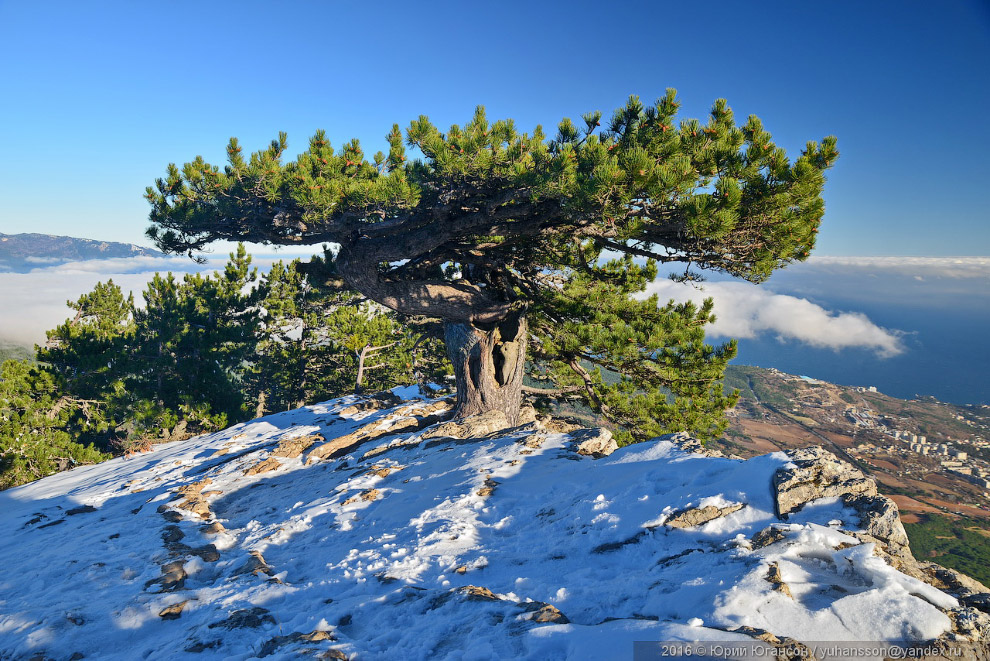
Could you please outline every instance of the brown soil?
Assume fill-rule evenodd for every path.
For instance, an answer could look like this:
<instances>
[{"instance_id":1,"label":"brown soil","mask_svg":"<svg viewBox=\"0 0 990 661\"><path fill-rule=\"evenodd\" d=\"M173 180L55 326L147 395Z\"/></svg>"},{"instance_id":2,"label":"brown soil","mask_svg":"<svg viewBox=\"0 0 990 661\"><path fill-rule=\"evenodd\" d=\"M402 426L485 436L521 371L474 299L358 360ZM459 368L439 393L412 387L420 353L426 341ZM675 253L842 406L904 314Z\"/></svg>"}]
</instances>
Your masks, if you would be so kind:
<instances>
[{"instance_id":1,"label":"brown soil","mask_svg":"<svg viewBox=\"0 0 990 661\"><path fill-rule=\"evenodd\" d=\"M912 523L918 522L918 517L912 514L915 520L908 521L904 512L935 513L940 511L936 508L905 495L893 495L889 497L895 502L902 513L901 516L903 522Z\"/></svg>"}]
</instances>

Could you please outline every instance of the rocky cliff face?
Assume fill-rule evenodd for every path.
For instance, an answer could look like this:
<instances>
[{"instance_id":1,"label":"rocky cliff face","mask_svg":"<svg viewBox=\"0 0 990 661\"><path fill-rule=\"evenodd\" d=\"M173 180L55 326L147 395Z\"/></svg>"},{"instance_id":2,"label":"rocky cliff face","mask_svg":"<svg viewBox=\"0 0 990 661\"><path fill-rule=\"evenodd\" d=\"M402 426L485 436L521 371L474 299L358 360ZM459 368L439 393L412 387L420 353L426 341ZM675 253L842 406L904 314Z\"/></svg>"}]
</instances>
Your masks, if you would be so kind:
<instances>
[{"instance_id":1,"label":"rocky cliff face","mask_svg":"<svg viewBox=\"0 0 990 661\"><path fill-rule=\"evenodd\" d=\"M984 658L990 625L988 589L963 575L913 558L895 508L861 473L818 447L742 460L717 456L682 434L617 450L606 432L578 429L529 414L518 428L490 418L444 423L450 402L385 396L346 398L252 421L219 433L155 447L151 452L61 474L0 494L0 564L0 657L117 658L258 657L301 654L325 658L627 658L656 651L656 641L737 643L761 646L765 655L815 657L817 641L897 641Z\"/></svg>"}]
</instances>

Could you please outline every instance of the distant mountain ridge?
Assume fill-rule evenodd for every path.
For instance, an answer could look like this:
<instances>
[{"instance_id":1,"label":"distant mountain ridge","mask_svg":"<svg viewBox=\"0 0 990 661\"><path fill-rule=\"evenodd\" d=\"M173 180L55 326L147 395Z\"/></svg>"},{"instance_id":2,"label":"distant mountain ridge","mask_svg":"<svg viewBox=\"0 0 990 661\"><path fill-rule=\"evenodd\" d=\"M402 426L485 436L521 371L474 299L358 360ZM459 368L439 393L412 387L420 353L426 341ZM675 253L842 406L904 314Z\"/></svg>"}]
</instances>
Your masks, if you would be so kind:
<instances>
[{"instance_id":1,"label":"distant mountain ridge","mask_svg":"<svg viewBox=\"0 0 990 661\"><path fill-rule=\"evenodd\" d=\"M34 269L48 267L74 261L134 257L141 256L160 257L165 255L155 250L132 244L36 233L26 233L9 235L0 233L0 272L26 273Z\"/></svg>"}]
</instances>

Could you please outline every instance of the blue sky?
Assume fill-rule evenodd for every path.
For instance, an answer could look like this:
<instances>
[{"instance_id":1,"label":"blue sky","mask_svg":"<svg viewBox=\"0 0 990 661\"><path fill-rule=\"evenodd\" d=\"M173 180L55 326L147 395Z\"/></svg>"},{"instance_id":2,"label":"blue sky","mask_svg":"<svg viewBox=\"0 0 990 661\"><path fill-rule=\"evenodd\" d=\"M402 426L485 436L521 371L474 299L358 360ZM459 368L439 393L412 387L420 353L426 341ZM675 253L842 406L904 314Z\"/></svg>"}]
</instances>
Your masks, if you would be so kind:
<instances>
[{"instance_id":1,"label":"blue sky","mask_svg":"<svg viewBox=\"0 0 990 661\"><path fill-rule=\"evenodd\" d=\"M868 2L585 2L419 3L302 1L280 2L30 2L0 0L0 146L0 233L36 231L142 243L148 210L142 192L173 161L181 163L199 154L219 162L229 136L237 135L248 150L263 148L280 129L289 132L290 152L301 150L315 129L325 127L335 145L357 136L370 152L382 147L389 126L426 114L442 126L466 121L477 103L487 105L490 117L512 117L525 129L598 108L609 114L632 92L652 101L668 86L678 88L686 116L704 116L714 98L726 97L740 119L755 112L779 143L795 155L807 140L837 134L842 155L826 186L827 211L817 255L990 255L990 226L984 190L990 175L990 124L985 119L990 103L990 8L979 0Z\"/></svg>"}]
</instances>

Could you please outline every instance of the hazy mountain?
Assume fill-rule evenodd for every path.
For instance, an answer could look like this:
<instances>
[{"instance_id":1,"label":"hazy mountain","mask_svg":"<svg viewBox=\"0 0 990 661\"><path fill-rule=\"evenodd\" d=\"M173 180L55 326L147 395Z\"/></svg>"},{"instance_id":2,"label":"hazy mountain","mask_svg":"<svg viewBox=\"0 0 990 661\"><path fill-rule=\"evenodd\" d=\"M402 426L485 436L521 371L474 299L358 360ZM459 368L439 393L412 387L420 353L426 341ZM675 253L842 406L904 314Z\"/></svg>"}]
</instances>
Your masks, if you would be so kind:
<instances>
[{"instance_id":1,"label":"hazy mountain","mask_svg":"<svg viewBox=\"0 0 990 661\"><path fill-rule=\"evenodd\" d=\"M164 254L151 249L131 244L35 233L28 233L9 235L0 233L0 272L10 272L25 273L35 269L76 261L144 256L160 257Z\"/></svg>"}]
</instances>

